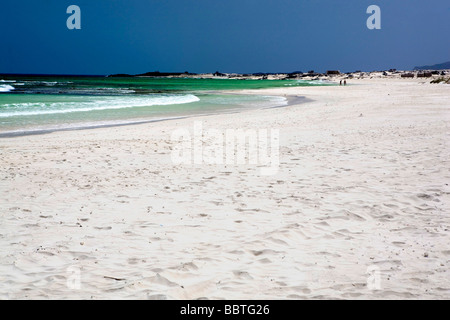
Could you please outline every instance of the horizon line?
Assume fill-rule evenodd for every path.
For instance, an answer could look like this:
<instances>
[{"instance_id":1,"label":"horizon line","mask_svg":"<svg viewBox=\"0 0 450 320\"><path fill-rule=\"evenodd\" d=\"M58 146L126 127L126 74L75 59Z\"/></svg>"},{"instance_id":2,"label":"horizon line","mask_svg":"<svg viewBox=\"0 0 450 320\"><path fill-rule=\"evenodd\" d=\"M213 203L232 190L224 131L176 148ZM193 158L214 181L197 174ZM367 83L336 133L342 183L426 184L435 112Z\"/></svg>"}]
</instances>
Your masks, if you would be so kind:
<instances>
[{"instance_id":1,"label":"horizon line","mask_svg":"<svg viewBox=\"0 0 450 320\"><path fill-rule=\"evenodd\" d=\"M155 72L170 74L183 74L187 72L168 72L150 71L145 73L135 74L121 73L99 74L86 74L50 73L1 73L0 71L0 76L44 76L77 77L107 77L113 75L117 75L138 76L147 73L157 73ZM272 75L281 74L293 74L298 73L307 74L312 72L295 71L287 72L254 72L250 73L246 72L245 73L235 72L226 72L217 71L213 72L204 72L200 73L190 72L188 74L192 75L213 74L217 72L224 74L235 74L242 75L247 74L251 75L262 74ZM367 71L362 70L358 70L347 72L342 72L338 69L330 69L324 72L320 72L315 70L310 70L314 73L320 73L324 74L328 71L332 71L336 70L341 72L343 74L349 73L366 72L379 72L391 70L404 71L414 71L414 69L408 70L401 70L393 68L388 69Z\"/></svg>"}]
</instances>

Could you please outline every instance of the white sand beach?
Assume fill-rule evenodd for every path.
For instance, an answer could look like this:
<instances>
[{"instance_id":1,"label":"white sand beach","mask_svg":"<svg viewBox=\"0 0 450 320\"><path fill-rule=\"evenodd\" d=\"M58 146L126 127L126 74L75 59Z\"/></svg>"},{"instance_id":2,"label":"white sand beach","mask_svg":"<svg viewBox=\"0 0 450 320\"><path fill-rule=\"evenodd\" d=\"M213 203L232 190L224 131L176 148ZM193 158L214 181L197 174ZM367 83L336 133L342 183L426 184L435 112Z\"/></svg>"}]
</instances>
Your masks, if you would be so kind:
<instances>
[{"instance_id":1,"label":"white sand beach","mask_svg":"<svg viewBox=\"0 0 450 320\"><path fill-rule=\"evenodd\" d=\"M380 299L450 299L450 129L450 85L434 84L418 79L352 79L347 86L282 88L256 91L257 94L303 96L309 99L306 103L286 107L207 116L138 125L53 133L0 139L0 299ZM258 165L174 165L171 156L175 144L170 135L180 127L192 131L196 120L201 122L204 129L278 129L280 136L280 164L276 175L261 175Z\"/></svg>"}]
</instances>

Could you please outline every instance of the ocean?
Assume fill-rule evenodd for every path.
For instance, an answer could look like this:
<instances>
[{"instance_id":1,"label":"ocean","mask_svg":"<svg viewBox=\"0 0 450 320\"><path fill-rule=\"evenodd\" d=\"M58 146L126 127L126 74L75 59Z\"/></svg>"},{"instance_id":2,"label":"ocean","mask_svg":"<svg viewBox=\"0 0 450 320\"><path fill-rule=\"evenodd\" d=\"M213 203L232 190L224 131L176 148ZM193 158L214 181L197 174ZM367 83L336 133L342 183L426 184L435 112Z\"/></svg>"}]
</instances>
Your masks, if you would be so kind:
<instances>
[{"instance_id":1,"label":"ocean","mask_svg":"<svg viewBox=\"0 0 450 320\"><path fill-rule=\"evenodd\" d=\"M283 97L260 95L242 95L225 93L220 91L229 90L258 89L291 86L315 86L328 84L318 81L288 80L251 80L229 79L171 78L137 78L54 76L0 76L0 137L31 134L53 131L101 127L156 121L199 115L238 111L250 108L267 108L287 105L287 100Z\"/></svg>"}]
</instances>

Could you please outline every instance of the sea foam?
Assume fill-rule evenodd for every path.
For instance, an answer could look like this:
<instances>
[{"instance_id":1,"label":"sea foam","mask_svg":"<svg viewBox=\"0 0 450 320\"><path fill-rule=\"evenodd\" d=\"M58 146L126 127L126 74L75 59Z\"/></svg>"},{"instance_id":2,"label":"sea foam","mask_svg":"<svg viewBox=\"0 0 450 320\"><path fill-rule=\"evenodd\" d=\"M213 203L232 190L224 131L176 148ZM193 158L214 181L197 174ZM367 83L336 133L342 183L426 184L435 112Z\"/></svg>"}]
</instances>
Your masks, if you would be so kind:
<instances>
[{"instance_id":1,"label":"sea foam","mask_svg":"<svg viewBox=\"0 0 450 320\"><path fill-rule=\"evenodd\" d=\"M15 89L13 86L9 85L0 85L0 92L8 92Z\"/></svg>"},{"instance_id":2,"label":"sea foam","mask_svg":"<svg viewBox=\"0 0 450 320\"><path fill-rule=\"evenodd\" d=\"M0 112L0 118L3 118L19 116L27 116L53 114L60 114L78 112L83 112L130 108L142 107L159 106L190 103L199 101L200 99L196 96L192 94L188 94L184 95L170 95L156 96L122 97L118 98L106 97L102 100L98 99L92 101L78 102L59 102L46 104L44 103L23 103L5 104L2 108L4 112Z\"/></svg>"}]
</instances>

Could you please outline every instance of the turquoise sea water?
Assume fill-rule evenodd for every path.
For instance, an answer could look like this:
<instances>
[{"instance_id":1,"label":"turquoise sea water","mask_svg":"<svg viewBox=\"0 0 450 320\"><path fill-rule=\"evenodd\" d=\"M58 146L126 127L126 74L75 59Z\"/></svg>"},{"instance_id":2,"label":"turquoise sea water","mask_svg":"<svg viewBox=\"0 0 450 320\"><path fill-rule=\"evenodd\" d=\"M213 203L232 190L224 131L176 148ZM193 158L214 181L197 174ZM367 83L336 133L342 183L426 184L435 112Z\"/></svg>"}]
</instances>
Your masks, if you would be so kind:
<instances>
[{"instance_id":1,"label":"turquoise sea water","mask_svg":"<svg viewBox=\"0 0 450 320\"><path fill-rule=\"evenodd\" d=\"M258 89L276 87L326 85L320 82L295 80L252 80L218 79L168 78L119 78L97 77L74 77L0 76L0 134L17 133L30 133L46 130L60 130L123 124L164 119L194 115L236 111L245 108L260 108L286 105L287 101L283 97L251 95L253 96L219 93L223 90Z\"/></svg>"}]
</instances>

